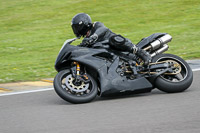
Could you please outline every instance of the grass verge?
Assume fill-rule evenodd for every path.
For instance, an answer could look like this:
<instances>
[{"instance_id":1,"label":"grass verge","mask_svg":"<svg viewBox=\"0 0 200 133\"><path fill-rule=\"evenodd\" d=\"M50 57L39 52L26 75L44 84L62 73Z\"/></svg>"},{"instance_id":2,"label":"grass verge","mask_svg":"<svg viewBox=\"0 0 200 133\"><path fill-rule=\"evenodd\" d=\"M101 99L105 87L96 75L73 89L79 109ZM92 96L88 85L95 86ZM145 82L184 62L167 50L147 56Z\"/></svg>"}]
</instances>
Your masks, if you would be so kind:
<instances>
[{"instance_id":1,"label":"grass verge","mask_svg":"<svg viewBox=\"0 0 200 133\"><path fill-rule=\"evenodd\" d=\"M171 34L173 37L173 41L169 44L171 49L167 52L170 53L175 54L185 59L200 58L200 37L199 39L200 31L200 0L194 0L144 0L140 1L136 0L128 0L124 1L118 0L103 0L99 1L95 0L61 0L57 1L53 0L6 0L0 0L0 62L0 83L7 82L30 80L37 80L43 78L54 77L56 73L54 69L54 62L63 42L67 39L74 37L70 25L72 17L77 13L83 12L87 13L91 16L93 21L101 21L114 32L122 35L132 40L133 43L137 43L142 38L157 32L165 32Z\"/></svg>"}]
</instances>

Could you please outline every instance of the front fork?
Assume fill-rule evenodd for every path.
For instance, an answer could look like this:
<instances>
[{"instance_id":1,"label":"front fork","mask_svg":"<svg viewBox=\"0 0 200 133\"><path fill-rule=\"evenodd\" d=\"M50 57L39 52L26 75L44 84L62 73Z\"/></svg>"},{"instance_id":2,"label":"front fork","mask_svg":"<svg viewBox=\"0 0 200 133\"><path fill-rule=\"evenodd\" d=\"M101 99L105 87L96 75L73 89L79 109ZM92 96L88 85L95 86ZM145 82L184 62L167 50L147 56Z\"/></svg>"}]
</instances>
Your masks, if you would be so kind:
<instances>
[{"instance_id":1,"label":"front fork","mask_svg":"<svg viewBox=\"0 0 200 133\"><path fill-rule=\"evenodd\" d=\"M81 65L77 62L73 62L73 67L71 69L72 77L75 78L75 84L80 84L81 82L88 83L90 82L90 80L88 76L87 75L86 70L83 70L83 72L81 72Z\"/></svg>"},{"instance_id":2,"label":"front fork","mask_svg":"<svg viewBox=\"0 0 200 133\"><path fill-rule=\"evenodd\" d=\"M78 62L74 62L76 65L76 75L79 76L80 76L80 64Z\"/></svg>"}]
</instances>

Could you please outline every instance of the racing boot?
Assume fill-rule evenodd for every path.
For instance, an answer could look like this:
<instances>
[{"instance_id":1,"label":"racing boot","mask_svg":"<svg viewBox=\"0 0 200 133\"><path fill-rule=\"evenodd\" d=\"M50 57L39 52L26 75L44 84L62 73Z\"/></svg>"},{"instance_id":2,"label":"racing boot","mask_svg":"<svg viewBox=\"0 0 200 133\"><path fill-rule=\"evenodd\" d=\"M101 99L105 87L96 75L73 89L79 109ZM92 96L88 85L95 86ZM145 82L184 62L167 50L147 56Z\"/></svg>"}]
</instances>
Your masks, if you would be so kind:
<instances>
[{"instance_id":1,"label":"racing boot","mask_svg":"<svg viewBox=\"0 0 200 133\"><path fill-rule=\"evenodd\" d=\"M150 63L152 58L151 57L148 52L147 52L144 50L139 48L134 45L132 48L134 54L140 58L144 61L144 66L146 66Z\"/></svg>"}]
</instances>

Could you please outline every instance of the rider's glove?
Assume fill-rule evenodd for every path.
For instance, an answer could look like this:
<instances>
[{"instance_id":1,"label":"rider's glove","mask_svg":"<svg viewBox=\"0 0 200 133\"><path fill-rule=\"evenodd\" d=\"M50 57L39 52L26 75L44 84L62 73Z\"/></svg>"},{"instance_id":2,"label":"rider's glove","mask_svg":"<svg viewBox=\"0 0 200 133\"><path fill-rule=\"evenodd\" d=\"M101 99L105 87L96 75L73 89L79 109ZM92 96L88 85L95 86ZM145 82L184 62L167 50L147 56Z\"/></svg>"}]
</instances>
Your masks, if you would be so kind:
<instances>
[{"instance_id":1,"label":"rider's glove","mask_svg":"<svg viewBox=\"0 0 200 133\"><path fill-rule=\"evenodd\" d=\"M151 57L149 54L149 53L144 50L139 48L134 45L134 47L132 49L134 54L135 54L144 61L144 66L146 66L150 63L152 58Z\"/></svg>"},{"instance_id":2,"label":"rider's glove","mask_svg":"<svg viewBox=\"0 0 200 133\"><path fill-rule=\"evenodd\" d=\"M89 46L95 43L98 38L98 35L96 34L91 35L89 38L84 38L82 42L83 45Z\"/></svg>"}]
</instances>

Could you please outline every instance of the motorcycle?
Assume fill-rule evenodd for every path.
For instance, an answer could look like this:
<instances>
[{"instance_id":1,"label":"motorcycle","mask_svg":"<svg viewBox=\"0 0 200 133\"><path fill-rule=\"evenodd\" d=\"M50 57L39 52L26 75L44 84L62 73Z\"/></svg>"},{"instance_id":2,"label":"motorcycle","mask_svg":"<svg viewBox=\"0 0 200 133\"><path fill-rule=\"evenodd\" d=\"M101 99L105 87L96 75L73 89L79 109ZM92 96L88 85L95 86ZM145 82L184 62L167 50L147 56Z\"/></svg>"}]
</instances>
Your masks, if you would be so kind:
<instances>
[{"instance_id":1,"label":"motorcycle","mask_svg":"<svg viewBox=\"0 0 200 133\"><path fill-rule=\"evenodd\" d=\"M82 47L71 45L70 44L79 38L70 39L65 41L59 53L55 63L55 68L58 72L54 79L54 82L53 82L56 93L63 99L71 103L86 103L91 101L97 96L104 97L116 95L127 94L143 93L150 92L156 88L167 93L173 93L182 92L189 88L192 83L193 79L193 74L191 69L187 63L181 58L175 55L171 54L164 54L164 52L168 50L168 44L172 39L171 35L164 33L156 33L142 39L136 46L146 51L151 55L152 59L150 64L144 67L143 62L139 57L131 53L122 51L120 52L110 48L108 39L107 40L93 44L92 47Z\"/></svg>"}]
</instances>

